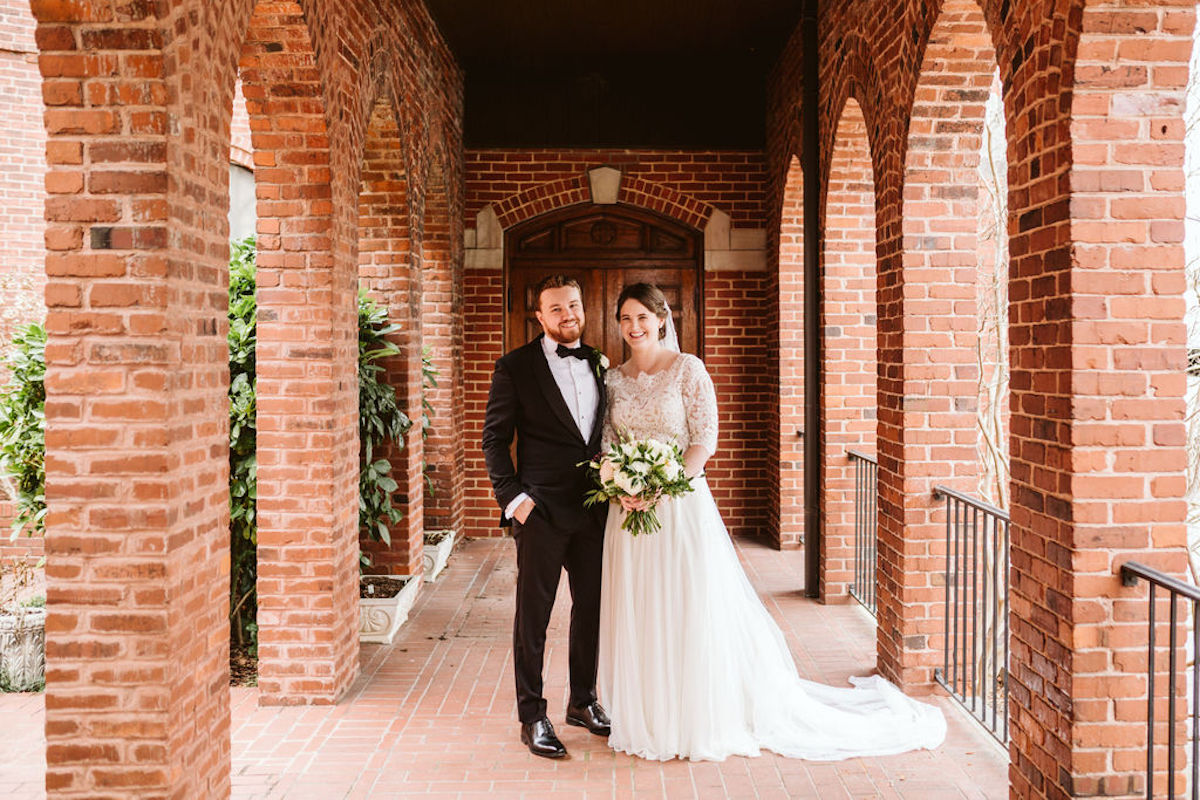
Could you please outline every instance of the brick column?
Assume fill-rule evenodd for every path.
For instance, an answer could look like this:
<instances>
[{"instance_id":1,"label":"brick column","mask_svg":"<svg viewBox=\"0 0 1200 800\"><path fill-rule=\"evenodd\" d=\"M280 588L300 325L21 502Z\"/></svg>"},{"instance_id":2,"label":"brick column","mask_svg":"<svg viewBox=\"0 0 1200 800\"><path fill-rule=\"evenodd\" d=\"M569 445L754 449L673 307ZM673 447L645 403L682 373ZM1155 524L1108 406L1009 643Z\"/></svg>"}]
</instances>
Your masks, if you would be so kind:
<instances>
[{"instance_id":1,"label":"brick column","mask_svg":"<svg viewBox=\"0 0 1200 800\"><path fill-rule=\"evenodd\" d=\"M197 26L185 9L136 4L66 3L36 1L49 168L46 178L47 419L47 588L46 791L51 799L94 796L218 798L229 794L227 369L225 261L228 126L221 124L221 85L232 91L233 77L220 59L198 65L187 85L169 70L179 51L164 52L169 32L208 43L205 14Z\"/></svg>"},{"instance_id":2,"label":"brick column","mask_svg":"<svg viewBox=\"0 0 1200 800\"><path fill-rule=\"evenodd\" d=\"M933 498L932 487L940 484L973 495L978 495L979 456L976 444L979 369L977 304L979 156L987 97L996 63L980 7L971 0L946 0L926 46L909 123L903 199L903 258L898 276L880 280L888 289L880 301L880 358L898 379L880 387L880 460L896 464L895 477L881 470L880 483L897 482L880 506L879 525L878 637L879 665L882 674L908 687L932 684L934 667L942 665L946 549L945 504Z\"/></svg>"},{"instance_id":3,"label":"brick column","mask_svg":"<svg viewBox=\"0 0 1200 800\"><path fill-rule=\"evenodd\" d=\"M44 215L43 211L46 131L42 120L44 109L34 36L35 23L28 0L0 0L0 116L6 121L4 179L0 183L0 222L4 227L5 268L0 273L0 343L7 344L16 325L44 318ZM0 367L0 383L8 378ZM0 513L0 523L8 517Z\"/></svg>"},{"instance_id":4,"label":"brick column","mask_svg":"<svg viewBox=\"0 0 1200 800\"><path fill-rule=\"evenodd\" d=\"M821 544L821 601L845 601L853 574L854 542L854 472L845 452L850 448L873 455L876 447L876 364L875 189L866 123L860 105L852 98L848 100L839 121L830 166L824 218L824 243L822 254L824 301L822 310L825 347L825 382L822 406L824 453L821 505L824 523Z\"/></svg>"},{"instance_id":5,"label":"brick column","mask_svg":"<svg viewBox=\"0 0 1200 800\"><path fill-rule=\"evenodd\" d=\"M425 526L429 529L452 528L461 536L465 517L465 443L460 432L464 430L463 343L463 274L460 222L453 221L445 176L436 168L429 178L425 206L422 277L422 334L424 346L431 349L434 364L438 370L438 387L427 394L432 407L432 430L425 443L425 453L434 493L425 502Z\"/></svg>"},{"instance_id":6,"label":"brick column","mask_svg":"<svg viewBox=\"0 0 1200 800\"><path fill-rule=\"evenodd\" d=\"M777 340L777 374L778 380L776 438L772 448L777 459L777 467L772 477L776 494L772 535L781 550L799 546L804 536L804 497L803 440L797 433L804 428L804 383L803 298L804 219L803 172L795 155L790 158L782 200L778 247L779 260L775 302L777 310L773 334Z\"/></svg>"},{"instance_id":7,"label":"brick column","mask_svg":"<svg viewBox=\"0 0 1200 800\"><path fill-rule=\"evenodd\" d=\"M1069 119L1054 96L1032 101L1015 122L1018 141L1059 142L1058 148L1018 146L1014 165L1012 267L1013 504L1011 713L1014 795L1145 797L1146 590L1122 588L1117 572L1122 561L1134 558L1180 577L1185 573L1184 414L1183 127L1181 117L1194 8L1095 3L1083 11ZM1032 61L1015 79L1013 92L1043 81ZM1156 773L1154 794L1164 796L1171 776ZM1048 131L1028 129L1031 119L1057 120ZM1069 194L1056 171L1069 164ZM1165 742L1166 723L1161 715L1156 745ZM1155 762L1165 767L1165 750Z\"/></svg>"},{"instance_id":8,"label":"brick column","mask_svg":"<svg viewBox=\"0 0 1200 800\"><path fill-rule=\"evenodd\" d=\"M407 176L401 133L393 102L385 96L376 102L367 130L363 153L362 184L359 206L359 277L376 301L388 307L390 322L400 327L391 338L401 352L384 364L389 382L396 388L400 405L413 423L401 450L389 445L381 453L393 462L393 477L399 486L392 502L404 512L404 520L391 528L391 546L363 538L359 545L372 556L372 573L406 575L421 572L423 539L424 495L422 419L421 330L420 298L422 291L421 271L411 243Z\"/></svg>"},{"instance_id":9,"label":"brick column","mask_svg":"<svg viewBox=\"0 0 1200 800\"><path fill-rule=\"evenodd\" d=\"M250 21L240 63L251 126L258 205L258 594L260 702L265 704L332 703L345 691L357 671L357 527L358 451L356 385L357 330L353 278L339 275L335 265L329 141L320 72L304 14L296 2L259 3Z\"/></svg>"}]
</instances>

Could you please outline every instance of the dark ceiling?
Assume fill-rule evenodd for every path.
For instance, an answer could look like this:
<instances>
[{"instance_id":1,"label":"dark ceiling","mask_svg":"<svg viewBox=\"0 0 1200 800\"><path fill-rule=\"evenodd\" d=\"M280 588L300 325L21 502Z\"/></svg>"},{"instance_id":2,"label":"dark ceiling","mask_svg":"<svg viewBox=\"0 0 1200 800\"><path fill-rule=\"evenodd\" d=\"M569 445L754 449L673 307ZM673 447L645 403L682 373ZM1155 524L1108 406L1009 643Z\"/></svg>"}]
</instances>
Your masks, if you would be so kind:
<instances>
[{"instance_id":1,"label":"dark ceiling","mask_svg":"<svg viewBox=\"0 0 1200 800\"><path fill-rule=\"evenodd\" d=\"M581 146L755 148L763 147L766 77L801 15L798 0L493 0L426 0L465 72L465 136L467 147L558 147Z\"/></svg>"}]
</instances>

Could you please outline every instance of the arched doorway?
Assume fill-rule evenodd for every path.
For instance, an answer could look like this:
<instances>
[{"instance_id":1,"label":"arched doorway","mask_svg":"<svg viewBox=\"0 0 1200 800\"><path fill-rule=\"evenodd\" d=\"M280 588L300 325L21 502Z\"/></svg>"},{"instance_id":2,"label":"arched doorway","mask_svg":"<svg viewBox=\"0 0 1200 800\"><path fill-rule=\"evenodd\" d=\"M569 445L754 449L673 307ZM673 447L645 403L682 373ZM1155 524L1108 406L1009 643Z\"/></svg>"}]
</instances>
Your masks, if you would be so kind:
<instances>
[{"instance_id":1,"label":"arched doorway","mask_svg":"<svg viewBox=\"0 0 1200 800\"><path fill-rule=\"evenodd\" d=\"M699 232L662 216L629 207L583 205L539 216L505 232L506 276L505 346L508 351L525 343L542 331L535 315L534 289L545 276L561 272L577 278L583 290L587 329L584 340L604 351L615 363L624 359L624 348L614 316L616 300L625 284L642 281L658 284L668 299L683 351L702 356L703 337L700 307L703 243Z\"/></svg>"}]
</instances>

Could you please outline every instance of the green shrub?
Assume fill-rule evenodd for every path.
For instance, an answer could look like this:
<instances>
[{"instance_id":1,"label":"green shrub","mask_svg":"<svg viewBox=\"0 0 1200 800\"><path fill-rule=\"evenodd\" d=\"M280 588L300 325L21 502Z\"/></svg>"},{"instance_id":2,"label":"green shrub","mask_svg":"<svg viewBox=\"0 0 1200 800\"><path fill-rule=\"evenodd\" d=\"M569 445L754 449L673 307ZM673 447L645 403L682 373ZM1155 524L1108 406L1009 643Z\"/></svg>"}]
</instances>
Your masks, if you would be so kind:
<instances>
[{"instance_id":1,"label":"green shrub","mask_svg":"<svg viewBox=\"0 0 1200 800\"><path fill-rule=\"evenodd\" d=\"M394 387L385 382L385 367L380 362L401 352L387 337L399 330L399 326L389 323L386 309L373 302L364 291L360 291L358 301L359 345L359 407L360 475L359 514L360 530L370 538L391 546L389 527L402 521L402 512L391 502L398 486L391 475L392 465L388 457L377 457L377 450L389 440L401 449L412 422L400 407ZM364 564L370 563L365 554L361 557Z\"/></svg>"},{"instance_id":2,"label":"green shrub","mask_svg":"<svg viewBox=\"0 0 1200 800\"><path fill-rule=\"evenodd\" d=\"M21 531L39 535L44 534L44 519L46 513L44 455L45 354L46 332L40 323L29 323L18 328L5 362L11 377L0 395L0 470L9 483L15 510L12 532L14 539Z\"/></svg>"},{"instance_id":3,"label":"green shrub","mask_svg":"<svg viewBox=\"0 0 1200 800\"><path fill-rule=\"evenodd\" d=\"M229 454L231 561L230 592L230 611L231 633L235 643L255 651L257 643L256 602L256 334L255 244L253 237L232 242L229 275L229 331L228 336L230 379L229 395L230 407Z\"/></svg>"}]
</instances>

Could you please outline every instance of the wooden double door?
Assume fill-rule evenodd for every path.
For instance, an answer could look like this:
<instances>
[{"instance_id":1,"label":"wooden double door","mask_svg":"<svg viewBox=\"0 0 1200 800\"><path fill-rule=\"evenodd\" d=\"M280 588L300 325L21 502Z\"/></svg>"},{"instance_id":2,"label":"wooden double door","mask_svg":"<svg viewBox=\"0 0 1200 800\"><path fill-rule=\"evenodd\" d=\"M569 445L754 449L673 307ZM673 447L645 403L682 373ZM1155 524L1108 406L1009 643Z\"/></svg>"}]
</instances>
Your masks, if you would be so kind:
<instances>
[{"instance_id":1,"label":"wooden double door","mask_svg":"<svg viewBox=\"0 0 1200 800\"><path fill-rule=\"evenodd\" d=\"M702 357L703 339L701 313L702 240L699 233L663 217L624 206L589 206L571 208L534 218L506 233L506 352L527 342L543 331L536 317L536 287L542 279L557 272L574 277L581 285L586 318L583 341L602 350L615 366L629 356L615 319L617 298L625 285L638 282L655 283L666 295L682 350Z\"/></svg>"}]
</instances>

